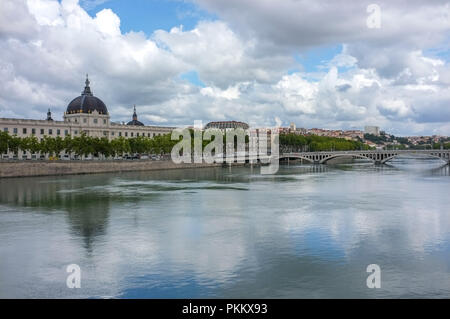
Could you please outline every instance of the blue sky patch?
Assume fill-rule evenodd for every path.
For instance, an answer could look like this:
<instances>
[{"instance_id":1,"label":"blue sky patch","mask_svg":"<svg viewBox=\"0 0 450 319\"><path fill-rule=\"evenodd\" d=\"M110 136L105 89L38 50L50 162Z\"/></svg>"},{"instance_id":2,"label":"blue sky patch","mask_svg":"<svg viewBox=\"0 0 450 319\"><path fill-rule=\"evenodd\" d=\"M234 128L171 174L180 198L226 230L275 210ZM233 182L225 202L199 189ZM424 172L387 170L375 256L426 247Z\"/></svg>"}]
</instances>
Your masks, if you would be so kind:
<instances>
[{"instance_id":1,"label":"blue sky patch","mask_svg":"<svg viewBox=\"0 0 450 319\"><path fill-rule=\"evenodd\" d=\"M193 70L188 72L187 72L180 75L180 78L188 81L194 85L201 87L205 87L206 85L200 80L197 72Z\"/></svg>"},{"instance_id":2,"label":"blue sky patch","mask_svg":"<svg viewBox=\"0 0 450 319\"><path fill-rule=\"evenodd\" d=\"M122 33L126 33L130 31L143 31L149 36L156 30L160 29L168 31L175 26L183 25L185 30L192 30L200 20L216 20L216 17L199 8L195 5L184 1L174 0L121 0L97 1L81 1L81 4L93 18L96 13L104 9L109 8L119 16L121 20L121 29ZM100 4L94 6L95 2Z\"/></svg>"}]
</instances>

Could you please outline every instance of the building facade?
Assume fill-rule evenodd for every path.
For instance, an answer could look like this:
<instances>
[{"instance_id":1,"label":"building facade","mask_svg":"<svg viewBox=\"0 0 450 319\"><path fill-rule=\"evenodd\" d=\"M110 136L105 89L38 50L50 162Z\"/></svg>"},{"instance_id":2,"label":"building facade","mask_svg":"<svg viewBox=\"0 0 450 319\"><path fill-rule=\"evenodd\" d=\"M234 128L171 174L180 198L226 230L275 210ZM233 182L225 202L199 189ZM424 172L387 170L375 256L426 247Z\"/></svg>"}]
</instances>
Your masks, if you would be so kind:
<instances>
[{"instance_id":1,"label":"building facade","mask_svg":"<svg viewBox=\"0 0 450 319\"><path fill-rule=\"evenodd\" d=\"M207 123L204 129L211 129L209 128L219 129L225 132L230 129L234 129L241 128L245 130L246 130L250 127L247 123L235 121L220 121L216 122L211 122Z\"/></svg>"},{"instance_id":2,"label":"building facade","mask_svg":"<svg viewBox=\"0 0 450 319\"><path fill-rule=\"evenodd\" d=\"M377 136L381 135L380 134L380 130L378 126L365 126L364 130L365 134L371 134Z\"/></svg>"},{"instance_id":3,"label":"building facade","mask_svg":"<svg viewBox=\"0 0 450 319\"><path fill-rule=\"evenodd\" d=\"M60 136L62 138L69 135L73 137L79 136L84 133L88 136L97 137L105 137L110 140L119 137L130 138L142 136L151 138L160 135L171 133L174 127L152 126L145 126L142 122L138 121L135 106L132 120L126 124L111 122L107 107L100 99L94 96L90 88L90 83L88 78L86 78L85 87L81 95L72 100L67 107L63 117L63 121L56 121L52 119L50 110L48 110L47 119L43 120L0 118L0 129L7 132L11 135L15 135L20 137L35 136L40 140L45 136L54 137Z\"/></svg>"}]
</instances>

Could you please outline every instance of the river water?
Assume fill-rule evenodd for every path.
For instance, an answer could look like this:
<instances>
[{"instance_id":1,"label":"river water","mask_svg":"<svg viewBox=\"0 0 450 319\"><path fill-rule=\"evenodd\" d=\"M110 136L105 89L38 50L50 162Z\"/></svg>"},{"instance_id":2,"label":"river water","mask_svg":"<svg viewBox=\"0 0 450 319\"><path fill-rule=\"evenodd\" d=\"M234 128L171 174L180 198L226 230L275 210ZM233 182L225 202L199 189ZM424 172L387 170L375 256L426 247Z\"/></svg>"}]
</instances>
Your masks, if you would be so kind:
<instances>
[{"instance_id":1,"label":"river water","mask_svg":"<svg viewBox=\"0 0 450 319\"><path fill-rule=\"evenodd\" d=\"M259 168L241 167L196 169L166 171L50 177L0 179L0 298L110 298L213 298L217 297L252 298L333 298L450 297L450 167L437 168L441 163L416 159L398 159L389 166L377 166L364 164L331 166L296 165L282 166L274 176L259 175ZM81 269L81 288L68 289L66 267L76 263ZM367 288L368 264L378 264L381 270L381 288Z\"/></svg>"}]
</instances>

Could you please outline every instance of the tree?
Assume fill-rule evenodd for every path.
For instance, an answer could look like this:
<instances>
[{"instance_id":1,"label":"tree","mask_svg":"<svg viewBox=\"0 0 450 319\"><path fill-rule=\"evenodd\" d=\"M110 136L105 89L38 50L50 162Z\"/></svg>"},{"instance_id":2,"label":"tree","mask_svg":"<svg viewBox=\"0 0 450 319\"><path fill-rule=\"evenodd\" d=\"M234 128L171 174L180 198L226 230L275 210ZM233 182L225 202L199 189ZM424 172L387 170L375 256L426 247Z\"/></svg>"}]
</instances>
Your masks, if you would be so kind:
<instances>
[{"instance_id":1,"label":"tree","mask_svg":"<svg viewBox=\"0 0 450 319\"><path fill-rule=\"evenodd\" d=\"M67 135L63 140L64 149L65 153L70 154L74 151L74 143L72 137L69 135Z\"/></svg>"},{"instance_id":2,"label":"tree","mask_svg":"<svg viewBox=\"0 0 450 319\"><path fill-rule=\"evenodd\" d=\"M11 140L10 134L9 136L8 132L0 132L0 153L2 154L7 152L9 148L10 138Z\"/></svg>"},{"instance_id":3,"label":"tree","mask_svg":"<svg viewBox=\"0 0 450 319\"><path fill-rule=\"evenodd\" d=\"M16 136L13 136L9 138L8 145L8 149L15 154L17 154L20 147L21 142L21 138Z\"/></svg>"},{"instance_id":4,"label":"tree","mask_svg":"<svg viewBox=\"0 0 450 319\"><path fill-rule=\"evenodd\" d=\"M335 150L339 151L352 150L362 150L369 149L369 146L365 144L358 140L356 141L339 138L312 135L304 136L290 133L288 134L281 134L279 138L280 143L280 147L282 151L326 151Z\"/></svg>"},{"instance_id":5,"label":"tree","mask_svg":"<svg viewBox=\"0 0 450 319\"><path fill-rule=\"evenodd\" d=\"M21 137L20 145L20 149L23 151L28 151L31 153L35 153L39 151L39 143L38 139L34 136L30 136L22 138Z\"/></svg>"},{"instance_id":6,"label":"tree","mask_svg":"<svg viewBox=\"0 0 450 319\"><path fill-rule=\"evenodd\" d=\"M111 153L114 155L118 155L123 156L123 154L130 152L130 147L127 139L125 139L122 135L121 137L111 140Z\"/></svg>"},{"instance_id":7,"label":"tree","mask_svg":"<svg viewBox=\"0 0 450 319\"><path fill-rule=\"evenodd\" d=\"M65 149L65 144L63 139L59 136L55 137L57 138L53 138L53 145L52 143L53 150L55 154L55 155L59 156L61 152Z\"/></svg>"}]
</instances>

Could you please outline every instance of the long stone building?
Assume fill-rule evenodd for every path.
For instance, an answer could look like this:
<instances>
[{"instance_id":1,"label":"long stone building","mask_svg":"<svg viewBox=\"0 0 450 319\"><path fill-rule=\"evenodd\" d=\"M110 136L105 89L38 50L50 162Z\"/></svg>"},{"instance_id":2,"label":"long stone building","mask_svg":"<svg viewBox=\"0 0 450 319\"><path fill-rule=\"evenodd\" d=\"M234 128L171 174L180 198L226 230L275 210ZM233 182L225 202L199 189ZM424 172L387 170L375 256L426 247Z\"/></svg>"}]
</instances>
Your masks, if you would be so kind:
<instances>
[{"instance_id":1,"label":"long stone building","mask_svg":"<svg viewBox=\"0 0 450 319\"><path fill-rule=\"evenodd\" d=\"M85 87L81 95L72 100L68 105L63 117L63 121L56 121L52 119L50 109L47 114L47 119L43 120L0 118L0 129L12 135L23 137L35 135L39 140L45 136L55 137L59 136L63 138L68 135L74 137L79 136L84 132L87 136L100 137L107 137L109 140L122 136L126 138L138 137L139 136L152 137L169 133L174 129L174 127L152 126L147 126L137 120L136 107L134 110L132 120L126 124L111 122L109 113L107 108L103 101L93 95L88 77L86 77Z\"/></svg>"}]
</instances>

